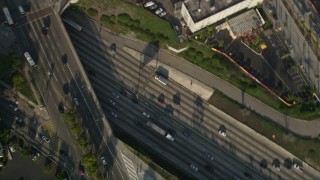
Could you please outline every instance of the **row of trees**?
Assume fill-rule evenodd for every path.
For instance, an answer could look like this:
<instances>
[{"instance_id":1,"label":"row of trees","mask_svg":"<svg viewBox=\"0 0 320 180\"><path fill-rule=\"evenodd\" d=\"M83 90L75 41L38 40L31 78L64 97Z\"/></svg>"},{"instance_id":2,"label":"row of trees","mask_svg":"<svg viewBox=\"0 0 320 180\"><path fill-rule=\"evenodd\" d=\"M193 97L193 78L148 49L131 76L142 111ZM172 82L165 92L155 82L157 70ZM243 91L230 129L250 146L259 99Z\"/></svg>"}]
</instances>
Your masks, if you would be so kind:
<instances>
[{"instance_id":1,"label":"row of trees","mask_svg":"<svg viewBox=\"0 0 320 180\"><path fill-rule=\"evenodd\" d=\"M73 135L77 138L77 145L79 145L79 147L84 148L88 145L88 143L84 133L84 131L81 125L79 124L78 123L76 119L76 115L73 110L72 112L71 110L65 113L63 117L64 120L70 123L71 127L71 131Z\"/></svg>"},{"instance_id":2,"label":"row of trees","mask_svg":"<svg viewBox=\"0 0 320 180\"><path fill-rule=\"evenodd\" d=\"M123 13L116 16L114 16L102 15L100 21L105 25L109 27L117 24L123 27L125 27L125 29L129 29L135 33L140 35L144 39L149 39L147 40L153 39L157 39L161 41L162 42L164 42L168 40L168 37L165 35L161 33L155 33L148 29L144 29L141 25L141 22L138 20L133 19L129 14Z\"/></svg>"}]
</instances>

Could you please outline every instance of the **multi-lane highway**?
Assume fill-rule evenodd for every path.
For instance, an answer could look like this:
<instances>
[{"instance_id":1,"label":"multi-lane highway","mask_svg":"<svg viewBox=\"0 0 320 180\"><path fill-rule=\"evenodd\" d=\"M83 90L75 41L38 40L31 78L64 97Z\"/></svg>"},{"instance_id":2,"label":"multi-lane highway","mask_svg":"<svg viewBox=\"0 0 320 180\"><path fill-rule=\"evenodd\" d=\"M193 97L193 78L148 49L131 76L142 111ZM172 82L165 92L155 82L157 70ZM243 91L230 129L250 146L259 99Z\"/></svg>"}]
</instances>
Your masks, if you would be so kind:
<instances>
[{"instance_id":1,"label":"multi-lane highway","mask_svg":"<svg viewBox=\"0 0 320 180\"><path fill-rule=\"evenodd\" d=\"M111 131L106 121L103 121L102 116L96 104L94 96L86 79L82 66L78 64L77 57L73 50L61 21L50 5L43 2L35 1L29 4L26 15L17 14L17 4L7 4L12 13L16 23L12 29L17 37L17 40L21 49L21 54L28 51L36 63L36 67L29 67L29 70L40 92L50 116L50 120L54 128L49 134L51 140L49 145L54 153L61 145L57 137L62 137L69 147L70 153L74 155L73 164L73 170L74 177L79 177L79 171L78 167L81 159L82 152L75 145L75 138L70 135L68 128L63 120L58 107L61 102L69 109L75 111L80 122L85 128L84 132L89 142L94 144L93 150L97 155L98 164L104 174L102 175L107 178L112 177L118 179L126 179L125 170L116 156L115 158L117 140L111 135ZM108 166L106 169L101 165L100 156L108 154ZM75 105L74 98L77 98L79 106ZM112 167L112 171L105 171Z\"/></svg>"},{"instance_id":2,"label":"multi-lane highway","mask_svg":"<svg viewBox=\"0 0 320 180\"><path fill-rule=\"evenodd\" d=\"M170 161L178 166L191 176L200 179L230 179L236 176L246 178L251 175L253 179L319 179L319 173L312 168L297 159L291 154L250 129L201 100L197 95L190 92L175 82L171 81L165 86L154 79L156 69L151 68L143 62L134 58L123 50L124 42L128 41L118 37L119 41L108 42L108 39L117 39L111 34L97 26L92 22L81 17L69 17L84 27L84 31L80 32L68 26L66 27L83 65L87 71L90 80L107 116L113 123L122 128ZM145 124L149 119L175 135L175 141L171 142L149 130ZM304 166L304 171L300 172L291 166L293 162L300 163ZM179 107L173 101L173 96L179 92L181 99ZM218 130L222 125L226 127L227 137L219 135ZM110 45L116 43L117 50L115 55L111 52ZM283 166L285 159L290 159L291 165L289 169ZM280 171L272 167L272 163L280 161ZM159 96L165 96L165 105L157 101ZM213 162L206 157L204 153L210 153L214 158ZM141 113L146 112L152 116L148 119ZM144 47L136 45L135 49L143 51ZM195 172L190 166L192 164L199 168ZM120 94L124 90L130 93L124 96ZM191 132L189 137L183 135L185 131ZM138 95L138 102L131 100ZM208 166L213 168L215 172L210 172ZM119 98L113 95L113 93L119 94ZM100 35L108 38L101 39Z\"/></svg>"}]
</instances>

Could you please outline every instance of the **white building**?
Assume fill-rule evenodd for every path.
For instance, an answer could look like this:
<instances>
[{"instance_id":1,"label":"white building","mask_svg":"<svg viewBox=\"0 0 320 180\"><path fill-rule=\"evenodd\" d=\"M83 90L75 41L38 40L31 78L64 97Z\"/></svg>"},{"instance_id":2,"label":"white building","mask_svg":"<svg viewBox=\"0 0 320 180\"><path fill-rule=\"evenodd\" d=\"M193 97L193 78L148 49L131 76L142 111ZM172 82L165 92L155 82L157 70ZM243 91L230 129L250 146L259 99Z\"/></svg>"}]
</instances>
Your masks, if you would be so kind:
<instances>
[{"instance_id":1,"label":"white building","mask_svg":"<svg viewBox=\"0 0 320 180\"><path fill-rule=\"evenodd\" d=\"M184 20L189 28L191 32L195 32L206 27L210 25L226 18L236 13L247 9L252 8L263 2L263 0L184 0L181 5L181 14Z\"/></svg>"}]
</instances>

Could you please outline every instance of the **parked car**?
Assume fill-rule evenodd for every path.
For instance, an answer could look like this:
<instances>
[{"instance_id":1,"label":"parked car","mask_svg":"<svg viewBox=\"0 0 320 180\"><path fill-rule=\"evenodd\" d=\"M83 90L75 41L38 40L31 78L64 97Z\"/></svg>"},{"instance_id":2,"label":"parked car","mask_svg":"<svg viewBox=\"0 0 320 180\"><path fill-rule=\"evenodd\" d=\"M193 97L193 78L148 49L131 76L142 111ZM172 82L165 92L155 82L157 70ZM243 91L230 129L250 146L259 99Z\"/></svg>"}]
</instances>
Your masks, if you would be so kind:
<instances>
[{"instance_id":1,"label":"parked car","mask_svg":"<svg viewBox=\"0 0 320 180\"><path fill-rule=\"evenodd\" d=\"M22 123L24 121L16 115L14 115L14 120L15 120L20 123Z\"/></svg>"},{"instance_id":2,"label":"parked car","mask_svg":"<svg viewBox=\"0 0 320 180\"><path fill-rule=\"evenodd\" d=\"M36 161L40 156L40 153L37 153L33 156L32 161Z\"/></svg>"},{"instance_id":3,"label":"parked car","mask_svg":"<svg viewBox=\"0 0 320 180\"><path fill-rule=\"evenodd\" d=\"M144 4L145 9L146 8L154 5L156 4L152 1L150 1Z\"/></svg>"},{"instance_id":4,"label":"parked car","mask_svg":"<svg viewBox=\"0 0 320 180\"><path fill-rule=\"evenodd\" d=\"M164 9L160 8L156 10L155 13L157 15L158 15L162 12L164 11L162 10Z\"/></svg>"},{"instance_id":5,"label":"parked car","mask_svg":"<svg viewBox=\"0 0 320 180\"><path fill-rule=\"evenodd\" d=\"M149 7L150 10L153 10L157 8L158 7L155 3L154 5L150 6Z\"/></svg>"},{"instance_id":6,"label":"parked car","mask_svg":"<svg viewBox=\"0 0 320 180\"><path fill-rule=\"evenodd\" d=\"M167 13L164 11L162 11L159 15L160 17L164 17Z\"/></svg>"},{"instance_id":7,"label":"parked car","mask_svg":"<svg viewBox=\"0 0 320 180\"><path fill-rule=\"evenodd\" d=\"M13 109L15 111L19 110L18 109L18 107L12 104L10 104L9 107Z\"/></svg>"}]
</instances>

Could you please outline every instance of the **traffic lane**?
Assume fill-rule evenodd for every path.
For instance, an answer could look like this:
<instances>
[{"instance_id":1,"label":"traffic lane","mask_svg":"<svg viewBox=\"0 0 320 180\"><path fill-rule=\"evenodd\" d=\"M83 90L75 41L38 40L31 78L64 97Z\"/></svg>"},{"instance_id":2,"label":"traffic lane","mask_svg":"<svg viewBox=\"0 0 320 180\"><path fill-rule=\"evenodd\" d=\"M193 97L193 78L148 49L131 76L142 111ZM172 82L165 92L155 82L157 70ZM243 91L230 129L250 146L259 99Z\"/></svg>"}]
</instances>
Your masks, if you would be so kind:
<instances>
[{"instance_id":1,"label":"traffic lane","mask_svg":"<svg viewBox=\"0 0 320 180\"><path fill-rule=\"evenodd\" d=\"M108 102L101 101L103 102L100 103L104 104L102 103L107 103L108 105L107 106L107 107L110 106L108 103ZM129 115L134 114L134 112L137 112L135 111L130 113L131 114ZM130 117L128 117L128 119L133 119ZM200 147L198 146L192 146L195 147ZM99 92L96 93L99 95ZM130 105L129 109L131 107ZM138 110L141 111L143 110ZM118 106L120 106L119 104ZM124 111L123 109L122 111ZM203 155L202 153L201 155ZM94 84L94 83L93 82L93 84ZM103 89L104 89L104 88L103 87ZM136 115L135 116L136 118ZM145 118L145 117L144 116L144 118ZM140 117L140 119L141 119L141 118ZM202 150L202 152L203 152L203 151Z\"/></svg>"},{"instance_id":2,"label":"traffic lane","mask_svg":"<svg viewBox=\"0 0 320 180\"><path fill-rule=\"evenodd\" d=\"M198 157L193 160L188 160L187 164L186 162L187 166L189 165L188 163L192 162L196 162L198 164L202 164L203 163L198 163L197 160L198 159L199 159L203 157L204 157L203 154L199 153L201 154L200 157L200 158L198 158ZM187 150L189 153L192 152L192 156L190 155L186 155L186 157L191 157L189 156L194 157L194 154L198 154L191 151L193 150ZM183 152L176 148L174 148L175 153L176 152L181 152L179 153ZM198 147L200 146L188 145L188 147ZM124 125L121 125L121 127L125 128L127 130ZM115 122L124 122L121 120L117 121ZM179 142L179 141L179 140L176 141L172 143L175 143ZM129 109L130 109L131 106L126 107ZM142 130L138 129L140 130L135 130L138 131L140 132ZM151 132L147 134L151 134L152 137L152 132ZM129 126L129 123L126 125L130 127L132 126ZM143 135L145 135L148 133L143 133ZM131 121L131 124L135 123ZM133 127L137 125L132 125ZM164 137L160 137L163 139L164 139ZM127 119L131 119L129 118L124 118ZM182 142L183 144L185 143L183 142ZM189 169L189 168L190 167L186 168ZM155 136L157 137L156 134ZM172 144L170 145L173 146ZM128 112L127 114L129 114ZM180 143L181 141L180 139ZM197 150L196 152L198 152ZM184 156L183 158L185 158ZM187 158L189 159L191 158Z\"/></svg>"}]
</instances>

